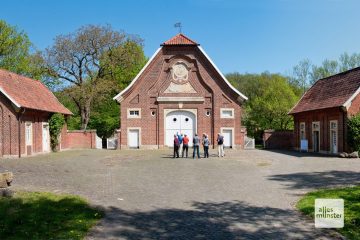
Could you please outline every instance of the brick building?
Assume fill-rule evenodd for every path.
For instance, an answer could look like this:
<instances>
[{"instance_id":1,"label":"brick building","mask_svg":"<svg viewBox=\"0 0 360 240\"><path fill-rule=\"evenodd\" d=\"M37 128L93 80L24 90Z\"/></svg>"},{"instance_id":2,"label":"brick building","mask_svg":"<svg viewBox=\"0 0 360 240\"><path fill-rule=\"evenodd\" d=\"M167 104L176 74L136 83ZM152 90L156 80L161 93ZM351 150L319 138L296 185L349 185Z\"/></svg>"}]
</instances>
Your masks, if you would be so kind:
<instances>
[{"instance_id":1,"label":"brick building","mask_svg":"<svg viewBox=\"0 0 360 240\"><path fill-rule=\"evenodd\" d=\"M360 112L360 68L354 68L354 69L337 74L317 81L303 96L300 100L289 113L294 116L295 134L295 148L300 149L302 139L304 145L307 141L308 151L336 154L340 152L347 151L346 136L347 129L346 122L348 118Z\"/></svg>"},{"instance_id":2,"label":"brick building","mask_svg":"<svg viewBox=\"0 0 360 240\"><path fill-rule=\"evenodd\" d=\"M61 113L65 115L73 114L60 103L54 95L41 82L0 69L0 157L30 155L37 153L50 152L50 141L48 120L53 113Z\"/></svg>"},{"instance_id":3,"label":"brick building","mask_svg":"<svg viewBox=\"0 0 360 240\"><path fill-rule=\"evenodd\" d=\"M242 104L247 98L230 84L205 52L198 44L182 34L178 35L163 43L127 88L113 98L121 104L121 124L119 142L121 148L159 148L173 145L173 135L178 132L186 134L192 138L195 133L207 133L213 144L218 132L222 132L225 138L224 146L238 148L243 147L244 133L241 129Z\"/></svg>"}]
</instances>

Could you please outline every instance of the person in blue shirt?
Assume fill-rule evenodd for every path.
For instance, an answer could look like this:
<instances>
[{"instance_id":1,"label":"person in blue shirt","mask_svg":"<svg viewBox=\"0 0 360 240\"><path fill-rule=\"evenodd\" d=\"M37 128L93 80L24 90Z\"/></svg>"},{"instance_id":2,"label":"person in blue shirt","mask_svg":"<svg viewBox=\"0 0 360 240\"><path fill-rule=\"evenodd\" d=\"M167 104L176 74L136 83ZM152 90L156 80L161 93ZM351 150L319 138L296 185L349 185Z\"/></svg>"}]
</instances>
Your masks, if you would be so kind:
<instances>
[{"instance_id":1,"label":"person in blue shirt","mask_svg":"<svg viewBox=\"0 0 360 240\"><path fill-rule=\"evenodd\" d=\"M183 143L183 134L181 134L177 133L177 137L179 141L179 145L180 143L179 148L179 154L182 155Z\"/></svg>"}]
</instances>

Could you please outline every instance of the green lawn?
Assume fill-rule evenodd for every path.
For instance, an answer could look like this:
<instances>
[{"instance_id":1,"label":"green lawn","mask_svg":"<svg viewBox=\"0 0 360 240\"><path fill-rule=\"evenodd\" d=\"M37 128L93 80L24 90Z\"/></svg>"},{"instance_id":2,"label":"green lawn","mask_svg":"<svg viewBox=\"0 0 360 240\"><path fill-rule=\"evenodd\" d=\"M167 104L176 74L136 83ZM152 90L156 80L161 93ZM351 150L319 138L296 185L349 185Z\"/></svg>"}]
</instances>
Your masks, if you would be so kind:
<instances>
[{"instance_id":1,"label":"green lawn","mask_svg":"<svg viewBox=\"0 0 360 240\"><path fill-rule=\"evenodd\" d=\"M12 197L0 197L0 239L82 239L88 231L102 216L102 212L89 206L85 200L77 196L69 195L58 195L50 193L38 192L18 192Z\"/></svg>"},{"instance_id":2,"label":"green lawn","mask_svg":"<svg viewBox=\"0 0 360 240\"><path fill-rule=\"evenodd\" d=\"M344 199L345 225L343 229L337 229L339 232L349 239L360 239L360 185L355 187L351 187L332 189L325 189L313 192L306 194L297 204L297 208L302 212L309 216L314 217L314 206L316 198L340 198Z\"/></svg>"}]
</instances>

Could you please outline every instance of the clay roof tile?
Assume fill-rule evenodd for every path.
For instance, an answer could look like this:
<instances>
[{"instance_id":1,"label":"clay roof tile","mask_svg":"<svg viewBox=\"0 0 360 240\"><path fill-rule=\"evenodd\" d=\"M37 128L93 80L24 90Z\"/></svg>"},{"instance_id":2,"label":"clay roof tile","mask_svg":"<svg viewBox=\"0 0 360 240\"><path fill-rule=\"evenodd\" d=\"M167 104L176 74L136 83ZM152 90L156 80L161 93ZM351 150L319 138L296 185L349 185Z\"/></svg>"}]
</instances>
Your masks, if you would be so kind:
<instances>
[{"instance_id":1,"label":"clay roof tile","mask_svg":"<svg viewBox=\"0 0 360 240\"><path fill-rule=\"evenodd\" d=\"M6 70L0 69L0 91L12 102L19 107L49 112L60 113L70 115L73 113L69 110L61 104L52 92L40 81L36 80L23 76L10 72Z\"/></svg>"},{"instance_id":2,"label":"clay roof tile","mask_svg":"<svg viewBox=\"0 0 360 240\"><path fill-rule=\"evenodd\" d=\"M288 114L293 114L301 112L309 111L328 108L339 107L343 106L356 92L360 87L360 67L358 67L329 77L318 80L303 96L300 100Z\"/></svg>"},{"instance_id":3,"label":"clay roof tile","mask_svg":"<svg viewBox=\"0 0 360 240\"><path fill-rule=\"evenodd\" d=\"M162 46L175 45L193 45L198 46L199 44L192 40L188 38L188 37L181 33L178 34L170 39L166 41L162 44L161 44Z\"/></svg>"}]
</instances>

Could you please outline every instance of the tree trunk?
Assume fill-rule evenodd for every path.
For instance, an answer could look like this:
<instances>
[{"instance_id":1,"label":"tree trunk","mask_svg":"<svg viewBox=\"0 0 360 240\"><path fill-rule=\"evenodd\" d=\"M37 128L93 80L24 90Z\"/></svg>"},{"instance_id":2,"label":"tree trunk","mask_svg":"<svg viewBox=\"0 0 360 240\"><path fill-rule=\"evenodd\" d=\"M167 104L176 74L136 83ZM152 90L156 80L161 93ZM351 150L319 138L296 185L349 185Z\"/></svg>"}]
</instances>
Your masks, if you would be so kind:
<instances>
[{"instance_id":1,"label":"tree trunk","mask_svg":"<svg viewBox=\"0 0 360 240\"><path fill-rule=\"evenodd\" d=\"M87 128L88 123L90 118L90 106L85 106L81 108L81 114L80 112L81 118L81 130L86 130Z\"/></svg>"}]
</instances>

